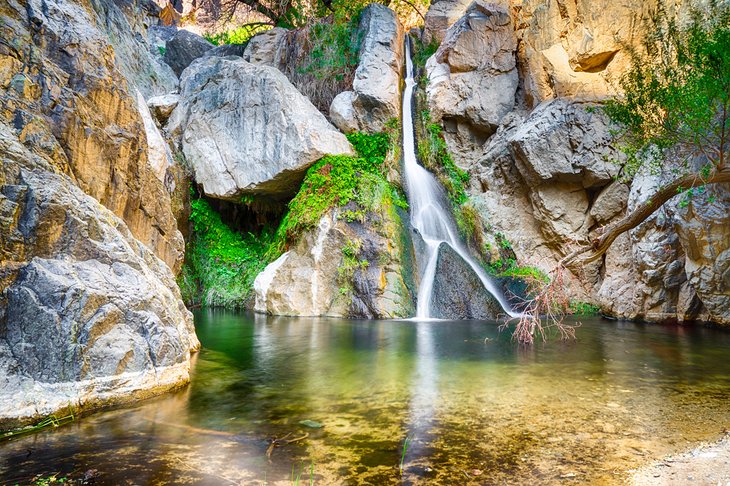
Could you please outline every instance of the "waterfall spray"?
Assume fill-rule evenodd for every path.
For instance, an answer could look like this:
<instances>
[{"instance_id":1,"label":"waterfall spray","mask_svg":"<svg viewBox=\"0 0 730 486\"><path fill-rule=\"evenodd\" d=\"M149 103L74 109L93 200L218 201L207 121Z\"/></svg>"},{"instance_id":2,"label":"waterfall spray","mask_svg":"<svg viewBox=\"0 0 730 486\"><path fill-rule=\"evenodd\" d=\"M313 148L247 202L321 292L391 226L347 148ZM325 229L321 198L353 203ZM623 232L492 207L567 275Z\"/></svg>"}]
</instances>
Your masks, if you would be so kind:
<instances>
[{"instance_id":1,"label":"waterfall spray","mask_svg":"<svg viewBox=\"0 0 730 486\"><path fill-rule=\"evenodd\" d=\"M403 119L403 147L405 183L409 201L411 224L421 235L426 245L426 254L421 261L427 262L420 284L418 293L416 318L431 318L431 303L439 249L441 244L449 244L458 254L475 272L488 292L497 300L507 314L513 317L517 316L506 299L480 265L475 261L459 238L450 210L446 205L446 199L443 195L443 189L434 176L417 163L412 114L412 101L415 82L409 40L405 38L406 78L402 107Z\"/></svg>"}]
</instances>

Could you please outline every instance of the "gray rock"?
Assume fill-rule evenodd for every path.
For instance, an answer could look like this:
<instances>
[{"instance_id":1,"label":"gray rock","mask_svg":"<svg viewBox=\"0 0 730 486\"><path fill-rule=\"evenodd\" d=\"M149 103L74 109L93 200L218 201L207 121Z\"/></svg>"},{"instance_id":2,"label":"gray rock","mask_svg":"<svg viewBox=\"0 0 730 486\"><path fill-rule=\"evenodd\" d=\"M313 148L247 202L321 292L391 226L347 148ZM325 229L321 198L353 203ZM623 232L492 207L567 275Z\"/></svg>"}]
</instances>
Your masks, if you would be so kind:
<instances>
[{"instance_id":1,"label":"gray rock","mask_svg":"<svg viewBox=\"0 0 730 486\"><path fill-rule=\"evenodd\" d=\"M605 224L617 216L622 215L625 210L629 193L629 188L626 183L619 181L615 181L607 186L599 193L591 207L590 214L598 224Z\"/></svg>"},{"instance_id":2,"label":"gray rock","mask_svg":"<svg viewBox=\"0 0 730 486\"><path fill-rule=\"evenodd\" d=\"M179 102L180 98L179 94L174 93L167 94L153 97L147 100L147 105L151 113L160 125L164 126L175 108Z\"/></svg>"},{"instance_id":3,"label":"gray rock","mask_svg":"<svg viewBox=\"0 0 730 486\"><path fill-rule=\"evenodd\" d=\"M730 325L730 185L708 185L702 192L694 195L686 206L675 205L669 209L677 220L676 228L680 244L685 253L684 270L689 283L708 313L705 318L720 324Z\"/></svg>"},{"instance_id":4,"label":"gray rock","mask_svg":"<svg viewBox=\"0 0 730 486\"><path fill-rule=\"evenodd\" d=\"M465 13L448 31L444 41L436 52L425 64L429 82L426 92L432 119L438 122L442 121L452 144L472 145L476 147L484 143L487 137L494 133L505 115L513 109L518 82L515 53L518 46L510 13L504 8L493 4L474 2Z\"/></svg>"},{"instance_id":5,"label":"gray rock","mask_svg":"<svg viewBox=\"0 0 730 486\"><path fill-rule=\"evenodd\" d=\"M448 28L452 26L456 21L462 17L473 0L433 0L425 16L425 22L423 35L423 39L427 45L433 41L440 43L443 42Z\"/></svg>"},{"instance_id":6,"label":"gray rock","mask_svg":"<svg viewBox=\"0 0 730 486\"><path fill-rule=\"evenodd\" d=\"M593 105L562 99L556 99L544 103L537 107L510 137L512 151L522 173L530 184L538 184L549 182L565 182L578 184L588 188L605 186L617 176L620 166L621 154L614 146L608 121L600 111L588 111Z\"/></svg>"},{"instance_id":7,"label":"gray rock","mask_svg":"<svg viewBox=\"0 0 730 486\"><path fill-rule=\"evenodd\" d=\"M504 311L497 300L486 290L478 276L474 271L449 245L442 243L439 250L431 303L431 312L433 317L445 319L485 319L494 320L504 315Z\"/></svg>"},{"instance_id":8,"label":"gray rock","mask_svg":"<svg viewBox=\"0 0 730 486\"><path fill-rule=\"evenodd\" d=\"M196 59L203 56L215 46L202 37L187 30L180 29L172 38L166 42L166 49L163 60L170 66L177 76L181 76L182 72Z\"/></svg>"},{"instance_id":9,"label":"gray rock","mask_svg":"<svg viewBox=\"0 0 730 486\"><path fill-rule=\"evenodd\" d=\"M255 308L256 312L280 315L349 317L364 318L403 318L413 314L413 274L414 258L411 252L406 227L390 213L391 208L378 208L381 212L380 216L369 213L364 223L348 223L342 218L340 209L334 209L322 217L317 228L308 232L280 258L268 266L255 280L256 301ZM344 260L343 249L347 245L351 250L356 249L357 262L368 262L351 269L351 277L341 273Z\"/></svg>"},{"instance_id":10,"label":"gray rock","mask_svg":"<svg viewBox=\"0 0 730 486\"><path fill-rule=\"evenodd\" d=\"M0 428L37 420L72 405L77 411L142 398L185 384L189 379L190 352L198 348L191 315L185 308L171 270L132 235L124 222L74 185L68 177L47 171L43 163L16 142L0 149L3 162L1 174L7 184L0 187L0 214L1 252L0 265L0 401Z\"/></svg>"},{"instance_id":11,"label":"gray rock","mask_svg":"<svg viewBox=\"0 0 730 486\"><path fill-rule=\"evenodd\" d=\"M209 57L198 60L185 71L181 80L181 100L168 123L168 131L180 137L182 151L193 168L197 182L202 185L206 194L213 197L235 200L244 194L263 194L278 197L285 197L296 192L306 170L324 155L354 155L354 151L344 135L335 129L307 98L300 94L281 72L271 67L254 65L242 59Z\"/></svg>"},{"instance_id":12,"label":"gray rock","mask_svg":"<svg viewBox=\"0 0 730 486\"><path fill-rule=\"evenodd\" d=\"M225 44L223 45L217 46L205 52L204 56L211 57L227 57L225 56L243 57L245 48L246 46L242 44Z\"/></svg>"},{"instance_id":13,"label":"gray rock","mask_svg":"<svg viewBox=\"0 0 730 486\"><path fill-rule=\"evenodd\" d=\"M345 132L357 131L376 132L382 131L390 119L399 117L401 100L400 93L400 81L404 63L404 33L403 28L394 12L381 4L372 3L363 10L357 35L361 40L358 65L353 82L352 94L336 97L330 107L330 116L334 123ZM351 129L356 121L356 130Z\"/></svg>"},{"instance_id":14,"label":"gray rock","mask_svg":"<svg viewBox=\"0 0 730 486\"><path fill-rule=\"evenodd\" d=\"M246 61L256 64L267 65L282 70L286 59L287 40L288 36L288 30L280 27L276 27L256 35L249 41L245 49L243 56Z\"/></svg>"}]
</instances>

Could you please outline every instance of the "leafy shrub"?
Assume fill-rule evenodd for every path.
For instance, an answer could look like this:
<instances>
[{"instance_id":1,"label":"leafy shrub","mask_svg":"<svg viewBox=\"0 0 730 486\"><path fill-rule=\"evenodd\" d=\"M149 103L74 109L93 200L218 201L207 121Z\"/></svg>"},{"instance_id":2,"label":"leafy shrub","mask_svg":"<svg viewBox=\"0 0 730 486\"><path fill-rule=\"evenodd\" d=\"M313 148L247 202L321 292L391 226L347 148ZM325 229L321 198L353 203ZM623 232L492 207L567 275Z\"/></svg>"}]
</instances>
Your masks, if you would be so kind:
<instances>
[{"instance_id":1,"label":"leafy shrub","mask_svg":"<svg viewBox=\"0 0 730 486\"><path fill-rule=\"evenodd\" d=\"M206 33L203 35L205 39L215 45L240 44L247 44L252 37L257 34L263 32L272 28L272 26L264 23L252 23L250 24L245 24L237 28L215 34L213 33Z\"/></svg>"},{"instance_id":2,"label":"leafy shrub","mask_svg":"<svg viewBox=\"0 0 730 486\"><path fill-rule=\"evenodd\" d=\"M569 307L569 313L575 315L580 315L587 316L598 315L600 311L600 307L586 302L576 301L571 301Z\"/></svg>"}]
</instances>

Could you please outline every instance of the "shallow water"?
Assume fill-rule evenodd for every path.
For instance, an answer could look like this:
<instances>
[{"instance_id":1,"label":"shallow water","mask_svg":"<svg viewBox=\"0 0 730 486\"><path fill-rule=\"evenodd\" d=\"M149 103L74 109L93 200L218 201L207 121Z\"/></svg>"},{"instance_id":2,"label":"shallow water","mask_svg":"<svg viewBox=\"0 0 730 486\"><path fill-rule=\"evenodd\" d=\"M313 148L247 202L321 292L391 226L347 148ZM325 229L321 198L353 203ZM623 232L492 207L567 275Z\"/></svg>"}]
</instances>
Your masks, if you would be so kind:
<instances>
[{"instance_id":1,"label":"shallow water","mask_svg":"<svg viewBox=\"0 0 730 486\"><path fill-rule=\"evenodd\" d=\"M564 483L621 484L631 468L664 454L690 447L693 442L715 438L730 425L730 333L710 329L633 324L587 319L578 331L578 342L551 341L531 349L519 348L491 322L431 322L272 318L219 311L197 312L196 325L203 348L195 360L191 386L136 407L98 413L66 426L0 444L0 475L6 484L23 483L38 474L56 474L78 478L93 469L97 484L276 484L309 483L310 475L316 484L485 484ZM274 448L269 459L266 453L272 438L296 439L308 433L306 438ZM317 430L299 424L304 419L325 425Z\"/></svg>"}]
</instances>

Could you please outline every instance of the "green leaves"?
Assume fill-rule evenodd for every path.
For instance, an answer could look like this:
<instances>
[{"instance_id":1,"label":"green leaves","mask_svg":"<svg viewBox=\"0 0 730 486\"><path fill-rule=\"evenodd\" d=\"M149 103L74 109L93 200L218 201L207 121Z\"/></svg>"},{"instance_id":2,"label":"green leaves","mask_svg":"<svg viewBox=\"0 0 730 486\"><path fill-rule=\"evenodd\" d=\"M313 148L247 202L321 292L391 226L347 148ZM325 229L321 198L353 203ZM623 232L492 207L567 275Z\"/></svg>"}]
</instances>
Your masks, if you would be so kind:
<instances>
[{"instance_id":1,"label":"green leaves","mask_svg":"<svg viewBox=\"0 0 730 486\"><path fill-rule=\"evenodd\" d=\"M604 108L609 117L622 128L628 161L625 171L629 179L646 163L661 170L668 156L680 161L702 156L712 167L724 162L727 149L727 138L730 133L730 5L712 0L706 5L690 9L690 22L680 25L666 10L659 9L648 26L649 32L641 50L628 48L634 65L622 77L619 84L624 92L623 97L609 101ZM703 168L705 178L711 171Z\"/></svg>"}]
</instances>

